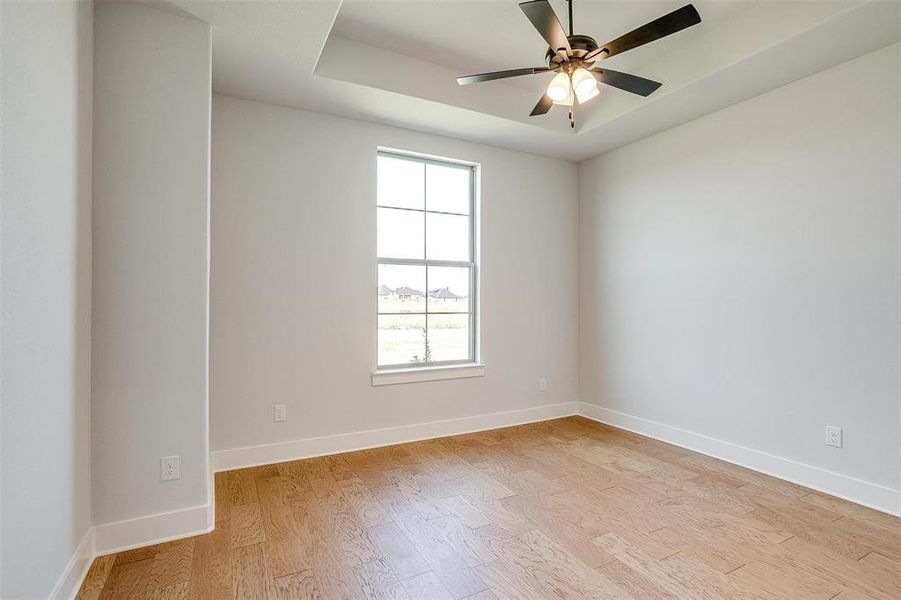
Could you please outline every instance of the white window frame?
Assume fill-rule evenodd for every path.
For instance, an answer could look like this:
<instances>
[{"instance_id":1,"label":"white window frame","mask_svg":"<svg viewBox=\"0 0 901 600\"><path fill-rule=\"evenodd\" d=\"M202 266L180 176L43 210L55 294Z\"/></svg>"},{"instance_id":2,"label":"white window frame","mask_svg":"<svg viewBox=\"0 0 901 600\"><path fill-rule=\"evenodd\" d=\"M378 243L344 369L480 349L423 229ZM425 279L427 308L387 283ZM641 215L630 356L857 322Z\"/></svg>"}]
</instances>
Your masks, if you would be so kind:
<instances>
[{"instance_id":1,"label":"white window frame","mask_svg":"<svg viewBox=\"0 0 901 600\"><path fill-rule=\"evenodd\" d=\"M466 359L451 361L442 361L418 364L412 363L381 366L378 362L378 344L376 344L375 361L376 366L372 376L372 385L381 385L480 376L484 375L484 365L479 362L479 272L478 251L479 183L480 167L475 163L379 147L376 156L387 156L392 158L411 161L426 165L431 164L447 167L465 168L470 170L469 215L427 210L427 200L424 195L424 209L406 209L376 204L376 209L385 208L422 212L425 222L423 244L427 244L428 234L426 214L430 213L469 216L470 261L431 260L423 253L424 259L404 259L380 257L376 252L376 278L378 278L378 265L402 265L421 266L425 268L425 307L423 313L383 313L379 311L379 295L375 294L376 324L380 315L388 314L423 315L428 328L428 314L443 314L428 310L428 267L464 267L470 269L470 287L469 312L456 314L468 314L470 327L469 338L469 355ZM427 169L425 169L423 185L427 185Z\"/></svg>"}]
</instances>

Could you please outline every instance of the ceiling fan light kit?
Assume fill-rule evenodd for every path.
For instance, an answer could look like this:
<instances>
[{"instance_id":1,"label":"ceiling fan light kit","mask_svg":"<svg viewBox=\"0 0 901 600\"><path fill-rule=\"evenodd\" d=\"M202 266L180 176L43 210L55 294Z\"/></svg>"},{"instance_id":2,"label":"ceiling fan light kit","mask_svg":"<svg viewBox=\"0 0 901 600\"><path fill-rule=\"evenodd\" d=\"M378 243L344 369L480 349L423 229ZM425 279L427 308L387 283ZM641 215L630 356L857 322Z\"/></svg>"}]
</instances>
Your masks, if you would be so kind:
<instances>
[{"instance_id":1,"label":"ceiling fan light kit","mask_svg":"<svg viewBox=\"0 0 901 600\"><path fill-rule=\"evenodd\" d=\"M555 102L563 102L571 98L571 82L567 73L563 72L559 72L551 81L547 89L547 95Z\"/></svg>"},{"instance_id":2,"label":"ceiling fan light kit","mask_svg":"<svg viewBox=\"0 0 901 600\"><path fill-rule=\"evenodd\" d=\"M555 72L545 93L533 109L529 116L545 115L554 104L568 107L571 127L575 127L573 108L576 103L581 105L599 95L598 82L642 96L648 96L660 87L661 83L625 73L599 68L600 61L670 35L701 22L700 16L694 6L689 4L640 27L602 46L589 36L573 34L572 0L568 0L569 36L565 32L548 0L529 0L518 5L549 46L544 59L547 66L509 70L457 77L457 82L461 85L527 75Z\"/></svg>"},{"instance_id":3,"label":"ceiling fan light kit","mask_svg":"<svg viewBox=\"0 0 901 600\"><path fill-rule=\"evenodd\" d=\"M583 102L583 98L587 98L593 91L597 89L597 81L593 75L586 69L582 67L578 67L571 74L572 87L581 104Z\"/></svg>"}]
</instances>

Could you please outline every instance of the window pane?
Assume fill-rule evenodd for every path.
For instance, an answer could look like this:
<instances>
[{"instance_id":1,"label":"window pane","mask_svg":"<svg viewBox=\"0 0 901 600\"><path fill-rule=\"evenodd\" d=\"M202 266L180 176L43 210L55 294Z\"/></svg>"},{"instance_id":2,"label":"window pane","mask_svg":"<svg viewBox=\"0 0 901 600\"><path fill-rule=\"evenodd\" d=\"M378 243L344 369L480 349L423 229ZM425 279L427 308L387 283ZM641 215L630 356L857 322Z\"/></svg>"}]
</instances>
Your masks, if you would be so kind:
<instances>
[{"instance_id":1,"label":"window pane","mask_svg":"<svg viewBox=\"0 0 901 600\"><path fill-rule=\"evenodd\" d=\"M424 363L426 354L425 333L425 315L379 315L378 320L378 365L399 365Z\"/></svg>"},{"instance_id":2,"label":"window pane","mask_svg":"<svg viewBox=\"0 0 901 600\"><path fill-rule=\"evenodd\" d=\"M431 213L426 213L427 226L427 258L434 260L453 260L466 261L470 260L469 217Z\"/></svg>"},{"instance_id":3,"label":"window pane","mask_svg":"<svg viewBox=\"0 0 901 600\"><path fill-rule=\"evenodd\" d=\"M429 290L427 302L429 312L458 312L465 313L469 311L470 285L470 267L429 267L428 276Z\"/></svg>"},{"instance_id":4,"label":"window pane","mask_svg":"<svg viewBox=\"0 0 901 600\"><path fill-rule=\"evenodd\" d=\"M427 210L465 214L470 214L470 201L471 185L470 178L472 170L467 167L455 167L426 164L426 193Z\"/></svg>"},{"instance_id":5,"label":"window pane","mask_svg":"<svg viewBox=\"0 0 901 600\"><path fill-rule=\"evenodd\" d=\"M424 209L424 163L378 155L377 190L377 205L386 206L405 208Z\"/></svg>"},{"instance_id":6,"label":"window pane","mask_svg":"<svg viewBox=\"0 0 901 600\"><path fill-rule=\"evenodd\" d=\"M381 264L379 268L379 296L378 309L380 313L389 312L410 312L421 313L425 312L425 267L419 266L397 265L389 265Z\"/></svg>"},{"instance_id":7,"label":"window pane","mask_svg":"<svg viewBox=\"0 0 901 600\"><path fill-rule=\"evenodd\" d=\"M378 208L377 252L379 257L388 258L403 258L422 259L424 250L424 224L423 213L405 210L399 210L387 208Z\"/></svg>"},{"instance_id":8,"label":"window pane","mask_svg":"<svg viewBox=\"0 0 901 600\"><path fill-rule=\"evenodd\" d=\"M469 360L469 315L428 315L428 347L432 362Z\"/></svg>"}]
</instances>

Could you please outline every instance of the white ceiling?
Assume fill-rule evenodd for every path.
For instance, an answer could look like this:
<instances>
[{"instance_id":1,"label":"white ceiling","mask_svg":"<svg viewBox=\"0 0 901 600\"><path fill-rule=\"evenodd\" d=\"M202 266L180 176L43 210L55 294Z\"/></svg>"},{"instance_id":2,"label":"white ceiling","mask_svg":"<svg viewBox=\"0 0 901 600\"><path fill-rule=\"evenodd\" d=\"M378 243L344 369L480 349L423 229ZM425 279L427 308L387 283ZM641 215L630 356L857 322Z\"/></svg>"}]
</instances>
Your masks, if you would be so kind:
<instances>
[{"instance_id":1,"label":"white ceiling","mask_svg":"<svg viewBox=\"0 0 901 600\"><path fill-rule=\"evenodd\" d=\"M547 74L459 87L454 78L458 75L543 64L546 46L513 0L281 0L166 0L152 3L161 8L191 14L213 26L213 90L241 97L441 134L571 160L581 160L676 125L901 40L901 3L896 0L789 1L693 0L704 22L670 37L610 59L608 67L664 82L662 89L645 99L608 87L577 114L578 128L570 130L564 109L555 108L542 117L527 116L550 79ZM590 35L601 44L685 4L687 0L575 0L574 9L575 32ZM561 0L550 0L566 27L566 4Z\"/></svg>"},{"instance_id":2,"label":"white ceiling","mask_svg":"<svg viewBox=\"0 0 901 600\"><path fill-rule=\"evenodd\" d=\"M342 5L330 34L400 54L412 54L425 61L454 69L462 74L532 66L543 66L547 45L523 14L516 1L459 0L416 2L405 0L347 0ZM689 2L661 0L634 1L610 0L576 0L573 5L575 33L589 35L601 44L667 13ZM639 71L641 64L677 50L700 33L689 30L617 57L617 69ZM693 3L702 15L706 25L711 25L724 17L755 4L759 0L697 0ZM544 91L537 78L524 77L510 80L512 84L526 84L526 89ZM568 27L566 3L562 0L550 0L564 27Z\"/></svg>"}]
</instances>

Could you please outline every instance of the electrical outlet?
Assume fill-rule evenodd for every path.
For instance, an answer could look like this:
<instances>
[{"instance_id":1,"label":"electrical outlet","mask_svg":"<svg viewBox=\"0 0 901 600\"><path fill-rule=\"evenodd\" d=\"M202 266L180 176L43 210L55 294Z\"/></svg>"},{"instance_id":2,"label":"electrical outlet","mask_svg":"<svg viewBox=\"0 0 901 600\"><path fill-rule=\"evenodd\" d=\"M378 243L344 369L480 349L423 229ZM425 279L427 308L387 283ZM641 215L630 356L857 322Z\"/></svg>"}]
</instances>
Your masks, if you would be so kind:
<instances>
[{"instance_id":1,"label":"electrical outlet","mask_svg":"<svg viewBox=\"0 0 901 600\"><path fill-rule=\"evenodd\" d=\"M548 387L548 379L545 377L540 377L538 383L538 390L542 392L547 391Z\"/></svg>"},{"instance_id":2,"label":"electrical outlet","mask_svg":"<svg viewBox=\"0 0 901 600\"><path fill-rule=\"evenodd\" d=\"M161 477L161 481L178 480L180 476L179 455L163 457L160 459Z\"/></svg>"},{"instance_id":3,"label":"electrical outlet","mask_svg":"<svg viewBox=\"0 0 901 600\"><path fill-rule=\"evenodd\" d=\"M274 405L273 410L273 418L275 422L282 422L286 421L286 407L283 403L278 405Z\"/></svg>"},{"instance_id":4,"label":"electrical outlet","mask_svg":"<svg viewBox=\"0 0 901 600\"><path fill-rule=\"evenodd\" d=\"M825 441L826 445L839 448L843 448L843 440L842 427L826 426L825 430L826 436Z\"/></svg>"}]
</instances>

